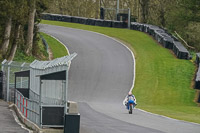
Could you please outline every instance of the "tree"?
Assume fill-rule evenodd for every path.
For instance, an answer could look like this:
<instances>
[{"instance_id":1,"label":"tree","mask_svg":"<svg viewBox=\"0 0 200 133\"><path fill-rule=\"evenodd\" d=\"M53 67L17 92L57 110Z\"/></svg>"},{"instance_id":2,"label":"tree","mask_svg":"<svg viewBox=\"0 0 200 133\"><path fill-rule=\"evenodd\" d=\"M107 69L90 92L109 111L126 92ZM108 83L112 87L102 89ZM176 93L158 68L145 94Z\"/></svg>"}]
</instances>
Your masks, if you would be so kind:
<instances>
[{"instance_id":1,"label":"tree","mask_svg":"<svg viewBox=\"0 0 200 133\"><path fill-rule=\"evenodd\" d=\"M18 46L19 44L20 39L19 36L20 38L21 27L27 23L26 19L25 19L28 13L27 8L27 4L26 0L13 0L15 6L14 8L15 12L13 12L13 23L15 24L13 29L14 29L13 31L14 35L11 47L9 57L8 55L8 60L12 61L14 57Z\"/></svg>"},{"instance_id":2,"label":"tree","mask_svg":"<svg viewBox=\"0 0 200 133\"><path fill-rule=\"evenodd\" d=\"M100 14L100 0L96 0L95 3L96 7L95 5L95 15L94 15L96 19L98 19Z\"/></svg>"},{"instance_id":3,"label":"tree","mask_svg":"<svg viewBox=\"0 0 200 133\"><path fill-rule=\"evenodd\" d=\"M6 1L2 1L0 2L2 7L1 7L0 11L0 15L1 15L5 23L5 29L3 37L3 41L1 47L0 47L2 55L5 56L6 52L7 53L10 40L11 31L12 25L12 18L14 6L14 2L11 0L4 0Z\"/></svg>"},{"instance_id":4,"label":"tree","mask_svg":"<svg viewBox=\"0 0 200 133\"><path fill-rule=\"evenodd\" d=\"M139 0L139 2L141 9L141 20L139 20L143 23L147 23L147 19L149 12L149 1L151 0Z\"/></svg>"},{"instance_id":5,"label":"tree","mask_svg":"<svg viewBox=\"0 0 200 133\"><path fill-rule=\"evenodd\" d=\"M200 30L200 1L198 0L179 0L180 11L178 15L180 20L182 21L183 25L182 29L181 30L181 26L178 30L183 38L185 38L190 45L194 46L200 50L200 40L199 36Z\"/></svg>"},{"instance_id":6,"label":"tree","mask_svg":"<svg viewBox=\"0 0 200 133\"><path fill-rule=\"evenodd\" d=\"M180 0L179 4L181 8L185 9L180 12L184 14L181 14L183 18L187 20L189 22L200 22L200 0Z\"/></svg>"},{"instance_id":7,"label":"tree","mask_svg":"<svg viewBox=\"0 0 200 133\"><path fill-rule=\"evenodd\" d=\"M36 10L36 0L30 0L29 3L30 10L29 11L28 27L27 37L26 42L26 46L25 53L28 55L32 55L33 40L34 28L34 21Z\"/></svg>"},{"instance_id":8,"label":"tree","mask_svg":"<svg viewBox=\"0 0 200 133\"><path fill-rule=\"evenodd\" d=\"M19 40L21 26L18 22L16 25L15 32L15 36L11 49L8 59L9 61L13 60L14 57L17 49L17 47Z\"/></svg>"},{"instance_id":9,"label":"tree","mask_svg":"<svg viewBox=\"0 0 200 133\"><path fill-rule=\"evenodd\" d=\"M39 22L39 18L42 11L43 12L47 7L46 8L47 1L43 0L0 0L0 52L0 60L7 58L8 59L12 61L14 57L17 50L21 51L29 55L33 54L32 53L33 42L36 46L37 44L37 37L33 36L36 35L38 31L38 27L33 25L40 23ZM37 14L35 17L36 11L37 9Z\"/></svg>"},{"instance_id":10,"label":"tree","mask_svg":"<svg viewBox=\"0 0 200 133\"><path fill-rule=\"evenodd\" d=\"M10 40L11 31L12 25L12 17L10 16L7 21L6 23L4 36L3 41L1 48L0 48L3 55L5 55L7 52Z\"/></svg>"}]
</instances>

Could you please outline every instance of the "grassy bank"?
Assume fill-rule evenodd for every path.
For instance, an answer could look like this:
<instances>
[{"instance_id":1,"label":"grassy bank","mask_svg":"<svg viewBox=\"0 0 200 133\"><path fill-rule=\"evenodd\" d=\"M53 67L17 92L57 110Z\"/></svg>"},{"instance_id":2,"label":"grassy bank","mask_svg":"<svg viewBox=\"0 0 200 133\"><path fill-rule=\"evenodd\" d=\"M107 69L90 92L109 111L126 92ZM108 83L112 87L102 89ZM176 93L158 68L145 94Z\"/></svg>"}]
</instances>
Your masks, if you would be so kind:
<instances>
[{"instance_id":1,"label":"grassy bank","mask_svg":"<svg viewBox=\"0 0 200 133\"><path fill-rule=\"evenodd\" d=\"M26 55L23 51L19 50L18 49L14 58L14 61L22 62L26 61L27 62L31 62L35 60L35 59L40 60L48 60L48 54L44 45L41 38L40 39L38 42L38 44L34 51L35 51L35 56L26 56ZM47 34L41 32L40 34L42 35L48 44L48 47L50 47L51 51L53 54L53 58L57 58L68 55L68 53L65 47L58 41L54 38L50 36Z\"/></svg>"},{"instance_id":2,"label":"grassy bank","mask_svg":"<svg viewBox=\"0 0 200 133\"><path fill-rule=\"evenodd\" d=\"M21 62L29 62L29 63L34 61L35 59L42 60L47 60L48 58L48 54L46 50L45 51L45 46L43 45L42 40L38 34L38 39L37 46L35 43L33 47L33 52L32 54L34 55L27 56L24 51L23 49L18 48L15 55L14 60L14 61Z\"/></svg>"},{"instance_id":3,"label":"grassy bank","mask_svg":"<svg viewBox=\"0 0 200 133\"><path fill-rule=\"evenodd\" d=\"M141 32L125 29L108 28L104 27L92 26L71 23L67 23L54 21L49 21L43 20L42 23L47 24L56 25L87 30L98 32L118 39L122 41L134 52L136 59L136 78L135 87L132 92L135 94L137 99L138 105L137 107L154 113L160 114L174 118L193 122L200 123L200 108L195 104L194 100L195 94L195 90L191 86L192 80L194 76L195 71L195 67L191 61L177 59L169 50L162 47L158 44L150 37L148 35Z\"/></svg>"},{"instance_id":4,"label":"grassy bank","mask_svg":"<svg viewBox=\"0 0 200 133\"><path fill-rule=\"evenodd\" d=\"M52 52L53 56L53 58L57 58L68 55L68 53L65 47L58 41L52 37L47 34L46 34L42 32L40 34L42 35L48 44L48 45L50 48Z\"/></svg>"}]
</instances>

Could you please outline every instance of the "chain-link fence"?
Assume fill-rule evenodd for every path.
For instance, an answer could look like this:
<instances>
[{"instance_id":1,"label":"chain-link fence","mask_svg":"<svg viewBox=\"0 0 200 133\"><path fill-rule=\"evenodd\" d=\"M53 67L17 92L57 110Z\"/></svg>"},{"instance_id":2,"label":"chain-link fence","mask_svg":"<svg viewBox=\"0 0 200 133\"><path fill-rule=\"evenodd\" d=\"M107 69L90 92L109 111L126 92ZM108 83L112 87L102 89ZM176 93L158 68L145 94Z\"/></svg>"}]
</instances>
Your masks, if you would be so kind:
<instances>
[{"instance_id":1,"label":"chain-link fence","mask_svg":"<svg viewBox=\"0 0 200 133\"><path fill-rule=\"evenodd\" d=\"M2 68L1 68L4 75L3 82L3 91L2 93L3 99L7 101L8 102L14 102L14 96L15 80L15 72L27 70L31 69L29 67L30 64L28 63L22 62L10 61L4 60L2 63ZM16 85L21 88L23 87L27 87L28 85L28 81L26 77L21 77L21 78L17 80Z\"/></svg>"},{"instance_id":2,"label":"chain-link fence","mask_svg":"<svg viewBox=\"0 0 200 133\"><path fill-rule=\"evenodd\" d=\"M2 64L2 70L5 76L0 76L4 78L3 97L7 102L11 102L15 103L18 109L22 114L25 117L34 123L41 127L64 127L64 115L67 110L67 99L68 77L68 72L71 61L77 54L75 53L68 56L66 56L49 61L40 61L34 60L31 64L27 63L23 63L12 61L3 60Z\"/></svg>"}]
</instances>

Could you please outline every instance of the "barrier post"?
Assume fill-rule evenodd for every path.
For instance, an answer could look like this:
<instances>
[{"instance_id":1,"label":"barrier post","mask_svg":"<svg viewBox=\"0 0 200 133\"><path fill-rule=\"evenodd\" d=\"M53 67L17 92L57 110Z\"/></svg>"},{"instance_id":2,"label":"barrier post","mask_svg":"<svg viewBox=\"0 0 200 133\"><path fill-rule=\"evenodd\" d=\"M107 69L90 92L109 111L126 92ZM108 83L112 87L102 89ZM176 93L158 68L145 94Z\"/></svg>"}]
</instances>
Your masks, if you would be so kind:
<instances>
[{"instance_id":1,"label":"barrier post","mask_svg":"<svg viewBox=\"0 0 200 133\"><path fill-rule=\"evenodd\" d=\"M20 96L20 112L21 110L21 94Z\"/></svg>"},{"instance_id":2,"label":"barrier post","mask_svg":"<svg viewBox=\"0 0 200 133\"><path fill-rule=\"evenodd\" d=\"M23 111L22 112L24 116L24 96L23 98Z\"/></svg>"},{"instance_id":3,"label":"barrier post","mask_svg":"<svg viewBox=\"0 0 200 133\"><path fill-rule=\"evenodd\" d=\"M28 100L26 98L26 119L27 117L27 104Z\"/></svg>"},{"instance_id":4,"label":"barrier post","mask_svg":"<svg viewBox=\"0 0 200 133\"><path fill-rule=\"evenodd\" d=\"M16 91L16 95L17 103L17 108L18 106L18 93Z\"/></svg>"}]
</instances>

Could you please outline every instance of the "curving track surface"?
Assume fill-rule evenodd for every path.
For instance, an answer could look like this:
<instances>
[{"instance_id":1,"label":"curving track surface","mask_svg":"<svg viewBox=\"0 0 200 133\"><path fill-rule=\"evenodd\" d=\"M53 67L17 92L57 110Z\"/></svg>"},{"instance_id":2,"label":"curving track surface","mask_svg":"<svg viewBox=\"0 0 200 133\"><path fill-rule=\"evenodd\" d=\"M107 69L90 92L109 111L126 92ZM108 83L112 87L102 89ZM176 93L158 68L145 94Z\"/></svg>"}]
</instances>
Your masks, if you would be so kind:
<instances>
[{"instance_id":1,"label":"curving track surface","mask_svg":"<svg viewBox=\"0 0 200 133\"><path fill-rule=\"evenodd\" d=\"M79 102L79 109L81 116L81 126L80 133L126 133L130 132L139 133L159 133L163 132L170 133L200 133L200 125L172 119L157 115L148 113L138 109L135 109L132 115L129 115L128 112L122 104L124 98L132 86L134 74L133 70L134 66L134 61L131 52L124 46L120 43L108 37L102 35L87 31L74 29L48 25L40 25L41 31L45 32L55 37L68 47L70 53L76 52L78 55L72 62L69 73L69 81L68 100L71 100Z\"/></svg>"}]
</instances>

